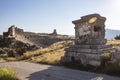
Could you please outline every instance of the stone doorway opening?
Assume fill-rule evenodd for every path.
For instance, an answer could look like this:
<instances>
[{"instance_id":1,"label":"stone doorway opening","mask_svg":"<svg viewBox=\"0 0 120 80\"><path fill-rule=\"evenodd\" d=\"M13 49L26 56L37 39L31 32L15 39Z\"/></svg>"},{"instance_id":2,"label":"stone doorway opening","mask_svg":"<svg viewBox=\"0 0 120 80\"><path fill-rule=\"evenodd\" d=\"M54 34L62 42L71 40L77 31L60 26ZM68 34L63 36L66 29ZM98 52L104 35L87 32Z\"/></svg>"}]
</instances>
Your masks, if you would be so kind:
<instances>
[{"instance_id":1,"label":"stone doorway opening","mask_svg":"<svg viewBox=\"0 0 120 80\"><path fill-rule=\"evenodd\" d=\"M94 26L94 32L98 32L102 30L101 29L99 26Z\"/></svg>"},{"instance_id":2,"label":"stone doorway opening","mask_svg":"<svg viewBox=\"0 0 120 80\"><path fill-rule=\"evenodd\" d=\"M75 57L73 56L71 56L71 61L74 62L75 61Z\"/></svg>"}]
</instances>

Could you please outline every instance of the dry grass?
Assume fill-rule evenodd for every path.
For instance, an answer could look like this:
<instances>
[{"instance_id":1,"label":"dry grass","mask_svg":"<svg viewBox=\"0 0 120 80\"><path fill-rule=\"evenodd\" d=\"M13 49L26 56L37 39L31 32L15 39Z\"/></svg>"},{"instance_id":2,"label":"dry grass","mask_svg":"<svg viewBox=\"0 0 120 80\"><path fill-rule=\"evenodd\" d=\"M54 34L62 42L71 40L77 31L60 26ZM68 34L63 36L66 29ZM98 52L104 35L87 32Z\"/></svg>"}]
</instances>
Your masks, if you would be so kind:
<instances>
[{"instance_id":1,"label":"dry grass","mask_svg":"<svg viewBox=\"0 0 120 80\"><path fill-rule=\"evenodd\" d=\"M68 40L66 41L62 41L55 43L52 45L46 48L40 49L34 51L30 51L25 53L24 54L20 59L28 60L32 62L42 63L53 64L59 64L61 56L64 56L65 51L63 50L66 48L70 45L73 44L73 41Z\"/></svg>"},{"instance_id":2,"label":"dry grass","mask_svg":"<svg viewBox=\"0 0 120 80\"><path fill-rule=\"evenodd\" d=\"M0 80L18 80L16 77L15 72L12 70L8 68L2 67L0 67Z\"/></svg>"},{"instance_id":3,"label":"dry grass","mask_svg":"<svg viewBox=\"0 0 120 80\"><path fill-rule=\"evenodd\" d=\"M60 61L61 56L65 55L64 54L64 49L58 49L60 50L56 50L52 52L48 52L40 56L34 57L31 58L32 61L37 62L45 63L50 64L58 64Z\"/></svg>"},{"instance_id":4,"label":"dry grass","mask_svg":"<svg viewBox=\"0 0 120 80\"><path fill-rule=\"evenodd\" d=\"M117 45L115 44L120 44L120 40L109 40L108 39L107 44Z\"/></svg>"},{"instance_id":5,"label":"dry grass","mask_svg":"<svg viewBox=\"0 0 120 80\"><path fill-rule=\"evenodd\" d=\"M0 61L4 61L4 54L0 54Z\"/></svg>"},{"instance_id":6,"label":"dry grass","mask_svg":"<svg viewBox=\"0 0 120 80\"><path fill-rule=\"evenodd\" d=\"M0 57L0 61L3 61L5 59L1 58Z\"/></svg>"},{"instance_id":7,"label":"dry grass","mask_svg":"<svg viewBox=\"0 0 120 80\"><path fill-rule=\"evenodd\" d=\"M120 51L120 40L109 40L108 39L107 44L111 44L113 48L115 48Z\"/></svg>"},{"instance_id":8,"label":"dry grass","mask_svg":"<svg viewBox=\"0 0 120 80\"><path fill-rule=\"evenodd\" d=\"M9 57L5 59L8 61L14 61L18 60L14 57Z\"/></svg>"}]
</instances>

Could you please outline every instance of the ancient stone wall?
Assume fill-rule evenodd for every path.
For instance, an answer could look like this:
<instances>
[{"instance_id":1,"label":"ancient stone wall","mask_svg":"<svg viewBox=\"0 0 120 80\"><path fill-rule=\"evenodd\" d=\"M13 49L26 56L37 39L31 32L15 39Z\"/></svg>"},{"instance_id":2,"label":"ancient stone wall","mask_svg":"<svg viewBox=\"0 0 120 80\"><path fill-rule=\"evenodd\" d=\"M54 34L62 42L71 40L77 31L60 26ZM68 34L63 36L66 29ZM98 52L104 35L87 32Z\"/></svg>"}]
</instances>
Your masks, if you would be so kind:
<instances>
[{"instance_id":1,"label":"ancient stone wall","mask_svg":"<svg viewBox=\"0 0 120 80\"><path fill-rule=\"evenodd\" d=\"M14 38L18 35L16 34L22 34L24 32L23 29L18 28L14 25L10 26L12 27L9 27L7 32L3 32L3 37L6 38L10 38L10 37Z\"/></svg>"},{"instance_id":2,"label":"ancient stone wall","mask_svg":"<svg viewBox=\"0 0 120 80\"><path fill-rule=\"evenodd\" d=\"M24 32L24 30L16 27L17 26L12 25L9 29L8 27L8 32L4 32L3 35L4 38L15 38L15 39L24 43L27 43L31 45L36 45L38 47L45 47L50 45L54 43L60 41L65 39L63 38L58 37L63 35L58 35L56 30L53 31L53 33L40 33L28 32Z\"/></svg>"}]
</instances>

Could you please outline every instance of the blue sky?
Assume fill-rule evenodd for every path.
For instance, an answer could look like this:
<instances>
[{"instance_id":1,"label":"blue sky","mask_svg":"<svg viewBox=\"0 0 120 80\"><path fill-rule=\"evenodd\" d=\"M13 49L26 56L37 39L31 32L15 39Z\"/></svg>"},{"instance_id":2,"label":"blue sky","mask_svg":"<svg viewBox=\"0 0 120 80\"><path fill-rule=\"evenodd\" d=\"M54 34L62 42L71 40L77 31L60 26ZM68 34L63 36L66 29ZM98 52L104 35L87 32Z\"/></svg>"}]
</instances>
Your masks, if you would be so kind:
<instances>
[{"instance_id":1,"label":"blue sky","mask_svg":"<svg viewBox=\"0 0 120 80\"><path fill-rule=\"evenodd\" d=\"M7 28L12 25L16 25L16 26L25 30L26 31L37 32L41 33L42 32L49 33L53 31L53 29L57 29L57 32L61 34L75 35L74 34L74 26L72 23L72 21L80 18L80 17L88 14L97 13L101 14L103 16L107 17L106 26L106 28L113 29L119 29L120 31L120 0L0 0L0 34L2 34L2 32L7 31Z\"/></svg>"}]
</instances>

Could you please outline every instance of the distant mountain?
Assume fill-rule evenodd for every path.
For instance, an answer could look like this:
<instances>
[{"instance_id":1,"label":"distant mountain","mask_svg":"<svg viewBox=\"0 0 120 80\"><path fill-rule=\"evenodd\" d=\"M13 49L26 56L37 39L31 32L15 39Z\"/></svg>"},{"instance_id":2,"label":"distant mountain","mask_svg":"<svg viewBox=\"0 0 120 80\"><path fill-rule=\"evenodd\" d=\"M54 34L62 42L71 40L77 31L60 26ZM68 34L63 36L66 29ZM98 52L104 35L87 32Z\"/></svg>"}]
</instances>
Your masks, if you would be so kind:
<instances>
[{"instance_id":1,"label":"distant mountain","mask_svg":"<svg viewBox=\"0 0 120 80\"><path fill-rule=\"evenodd\" d=\"M106 29L106 36L105 37L109 40L114 39L115 36L120 34L120 30L118 30Z\"/></svg>"}]
</instances>

